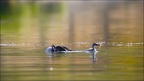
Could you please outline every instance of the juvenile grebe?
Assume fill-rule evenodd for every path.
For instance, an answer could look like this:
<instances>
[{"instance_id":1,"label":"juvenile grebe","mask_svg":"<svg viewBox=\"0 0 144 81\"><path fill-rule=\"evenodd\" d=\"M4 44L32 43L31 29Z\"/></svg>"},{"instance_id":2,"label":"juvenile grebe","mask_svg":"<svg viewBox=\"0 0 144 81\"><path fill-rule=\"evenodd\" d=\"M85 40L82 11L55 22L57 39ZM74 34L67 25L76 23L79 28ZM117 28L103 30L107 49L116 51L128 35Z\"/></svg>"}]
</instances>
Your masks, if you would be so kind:
<instances>
[{"instance_id":1,"label":"juvenile grebe","mask_svg":"<svg viewBox=\"0 0 144 81\"><path fill-rule=\"evenodd\" d=\"M96 52L95 46L100 46L100 44L93 43L92 46L92 48L87 49L87 51L94 52Z\"/></svg>"}]
</instances>

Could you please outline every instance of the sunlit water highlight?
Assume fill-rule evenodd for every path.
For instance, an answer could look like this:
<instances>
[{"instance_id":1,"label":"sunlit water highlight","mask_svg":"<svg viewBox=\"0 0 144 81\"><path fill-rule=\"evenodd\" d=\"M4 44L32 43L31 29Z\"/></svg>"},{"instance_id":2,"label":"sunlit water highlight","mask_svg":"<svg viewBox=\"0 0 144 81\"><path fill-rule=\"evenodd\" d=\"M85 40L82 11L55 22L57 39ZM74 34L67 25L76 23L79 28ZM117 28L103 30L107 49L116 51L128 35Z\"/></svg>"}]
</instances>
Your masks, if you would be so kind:
<instances>
[{"instance_id":1,"label":"sunlit water highlight","mask_svg":"<svg viewBox=\"0 0 144 81\"><path fill-rule=\"evenodd\" d=\"M128 43L122 42L96 42L99 43L101 46L107 44L109 46L136 46L143 45L143 42L126 42ZM41 46L43 45L38 44L34 42L35 43L4 43L0 44L0 46ZM73 43L74 44L81 45L85 45L88 46L86 45L91 43L87 42L75 42L77 43ZM45 44L42 46L48 46L48 44ZM69 44L68 45L73 44L72 43L71 43Z\"/></svg>"}]
</instances>

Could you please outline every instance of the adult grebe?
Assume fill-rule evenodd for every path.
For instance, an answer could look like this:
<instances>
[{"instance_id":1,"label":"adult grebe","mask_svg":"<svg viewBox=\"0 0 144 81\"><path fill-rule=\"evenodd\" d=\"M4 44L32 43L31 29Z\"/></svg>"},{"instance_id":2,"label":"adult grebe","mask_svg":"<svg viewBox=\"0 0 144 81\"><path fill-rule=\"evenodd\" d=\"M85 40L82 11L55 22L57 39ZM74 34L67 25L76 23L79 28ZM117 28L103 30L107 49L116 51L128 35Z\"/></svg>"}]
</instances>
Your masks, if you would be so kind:
<instances>
[{"instance_id":1,"label":"adult grebe","mask_svg":"<svg viewBox=\"0 0 144 81\"><path fill-rule=\"evenodd\" d=\"M73 51L64 46L58 46L52 45L52 46L47 48L46 51L46 52L50 52L48 53L52 52L56 52L69 51Z\"/></svg>"},{"instance_id":2,"label":"adult grebe","mask_svg":"<svg viewBox=\"0 0 144 81\"><path fill-rule=\"evenodd\" d=\"M93 43L92 46L92 48L87 49L87 51L94 52L96 52L95 46L100 46L100 44Z\"/></svg>"}]
</instances>

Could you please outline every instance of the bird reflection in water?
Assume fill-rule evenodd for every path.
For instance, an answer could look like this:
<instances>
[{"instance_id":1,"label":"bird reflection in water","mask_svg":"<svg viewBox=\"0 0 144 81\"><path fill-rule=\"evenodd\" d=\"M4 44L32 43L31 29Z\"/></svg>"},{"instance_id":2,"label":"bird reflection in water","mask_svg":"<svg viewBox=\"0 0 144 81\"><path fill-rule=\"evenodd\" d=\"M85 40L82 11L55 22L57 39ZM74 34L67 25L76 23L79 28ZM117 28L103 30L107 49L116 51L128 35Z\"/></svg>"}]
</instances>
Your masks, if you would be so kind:
<instances>
[{"instance_id":1,"label":"bird reflection in water","mask_svg":"<svg viewBox=\"0 0 144 81\"><path fill-rule=\"evenodd\" d=\"M98 51L90 51L86 50L82 51L84 50L80 50L78 51L72 51L58 52L46 52L47 56L50 57L55 57L61 55L63 56L67 54L76 53L82 53L82 52L86 54L91 54L92 60L92 62L97 62L98 60L97 55Z\"/></svg>"},{"instance_id":2,"label":"bird reflection in water","mask_svg":"<svg viewBox=\"0 0 144 81\"><path fill-rule=\"evenodd\" d=\"M98 51L88 52L90 51L85 51L86 54L91 54L92 58L93 63L94 62L97 62L98 60L97 55Z\"/></svg>"}]
</instances>

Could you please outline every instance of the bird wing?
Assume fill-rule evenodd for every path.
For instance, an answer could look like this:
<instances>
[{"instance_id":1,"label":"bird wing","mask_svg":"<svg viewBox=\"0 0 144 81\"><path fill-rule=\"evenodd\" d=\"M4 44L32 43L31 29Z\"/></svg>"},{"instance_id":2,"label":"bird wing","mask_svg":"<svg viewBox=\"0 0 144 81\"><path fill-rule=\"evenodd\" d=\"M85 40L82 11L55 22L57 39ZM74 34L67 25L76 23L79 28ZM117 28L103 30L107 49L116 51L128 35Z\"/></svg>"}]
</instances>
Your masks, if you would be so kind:
<instances>
[{"instance_id":1,"label":"bird wing","mask_svg":"<svg viewBox=\"0 0 144 81\"><path fill-rule=\"evenodd\" d=\"M66 49L64 49L64 48L60 46L56 46L56 49L59 51L66 51Z\"/></svg>"}]
</instances>

